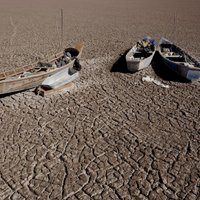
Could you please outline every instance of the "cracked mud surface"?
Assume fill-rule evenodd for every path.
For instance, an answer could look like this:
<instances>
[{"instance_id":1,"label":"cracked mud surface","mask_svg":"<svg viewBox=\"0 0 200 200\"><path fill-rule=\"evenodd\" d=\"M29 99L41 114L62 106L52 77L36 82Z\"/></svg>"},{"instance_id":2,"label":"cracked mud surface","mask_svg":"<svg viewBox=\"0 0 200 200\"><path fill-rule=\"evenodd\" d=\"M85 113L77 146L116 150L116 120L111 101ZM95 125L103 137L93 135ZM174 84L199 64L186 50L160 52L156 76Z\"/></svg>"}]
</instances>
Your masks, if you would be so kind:
<instances>
[{"instance_id":1,"label":"cracked mud surface","mask_svg":"<svg viewBox=\"0 0 200 200\"><path fill-rule=\"evenodd\" d=\"M154 0L150 6L145 0L136 4L132 1L96 1L88 0L83 4L78 1L51 1L47 4L43 3L17 3L11 0L9 4L4 0L0 9L1 22L0 37L0 71L34 61L59 51L77 41L85 41L85 47L81 62L83 66L80 77L74 84L74 88L69 92L43 98L34 94L31 90L0 98L0 145L1 149L0 164L0 199L10 199L14 200L29 199L66 199L70 200L87 199L134 199L139 200L152 199L182 199L195 200L200 199L200 82L186 83L166 70L160 70L158 66L149 68L134 74L115 72L109 72L118 63L119 55L132 46L136 40L147 34L158 38L163 35L176 42L196 57L200 58L199 50L200 38L199 12L194 0L189 4L185 1L178 1L172 8L169 1L161 6ZM64 10L64 17L65 42L60 47L57 33L59 29L59 10L61 6ZM169 85L169 89L150 83L142 81L145 76L153 77L164 84ZM176 13L176 34L171 34L173 27L174 13ZM140 11L146 9L146 14ZM119 66L124 67L122 61ZM184 15L187 10L188 16Z\"/></svg>"}]
</instances>

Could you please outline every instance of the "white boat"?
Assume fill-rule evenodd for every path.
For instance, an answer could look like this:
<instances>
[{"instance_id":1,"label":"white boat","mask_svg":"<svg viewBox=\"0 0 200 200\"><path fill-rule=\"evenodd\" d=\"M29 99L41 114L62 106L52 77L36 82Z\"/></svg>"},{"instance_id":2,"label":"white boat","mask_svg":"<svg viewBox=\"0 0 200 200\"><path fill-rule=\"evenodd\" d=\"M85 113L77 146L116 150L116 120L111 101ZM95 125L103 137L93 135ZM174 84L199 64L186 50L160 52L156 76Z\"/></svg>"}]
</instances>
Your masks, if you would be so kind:
<instances>
[{"instance_id":1,"label":"white boat","mask_svg":"<svg viewBox=\"0 0 200 200\"><path fill-rule=\"evenodd\" d=\"M200 63L192 57L189 55L183 50L168 40L164 38L161 38L160 42L159 40L158 50L161 57L163 61L169 69L175 72L179 75L191 81L196 80L200 78Z\"/></svg>"},{"instance_id":2,"label":"white boat","mask_svg":"<svg viewBox=\"0 0 200 200\"><path fill-rule=\"evenodd\" d=\"M137 44L131 48L129 52L127 53L126 57L127 69L131 72L135 72L143 69L149 66L150 65L155 53L156 49L155 40L154 40L150 37L146 37L141 41L137 42Z\"/></svg>"},{"instance_id":3,"label":"white boat","mask_svg":"<svg viewBox=\"0 0 200 200\"><path fill-rule=\"evenodd\" d=\"M67 84L73 81L79 77L79 72L81 68L81 67L78 60L75 60L74 66L73 67L69 67L62 70L52 75L47 78L42 82L41 87L47 89L55 89Z\"/></svg>"}]
</instances>

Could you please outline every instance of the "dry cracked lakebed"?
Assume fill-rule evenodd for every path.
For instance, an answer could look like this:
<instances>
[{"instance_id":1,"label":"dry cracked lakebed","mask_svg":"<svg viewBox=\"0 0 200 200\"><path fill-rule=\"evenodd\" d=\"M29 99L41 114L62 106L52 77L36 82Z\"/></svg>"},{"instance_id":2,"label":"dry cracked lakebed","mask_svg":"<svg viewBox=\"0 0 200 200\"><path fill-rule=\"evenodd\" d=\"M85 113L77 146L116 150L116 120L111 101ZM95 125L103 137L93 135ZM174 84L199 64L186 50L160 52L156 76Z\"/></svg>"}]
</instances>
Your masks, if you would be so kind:
<instances>
[{"instance_id":1,"label":"dry cracked lakebed","mask_svg":"<svg viewBox=\"0 0 200 200\"><path fill-rule=\"evenodd\" d=\"M198 199L200 186L200 169L199 156L200 152L199 97L199 84L181 83L159 80L169 85L168 89L152 83L142 81L142 77L148 75L158 79L151 68L136 74L124 74L105 70L105 65L111 66L114 61L113 57L107 56L96 59L87 59L82 61L83 68L80 78L75 83L75 87L69 92L43 98L35 95L32 91L28 91L1 98L0 117L1 128L0 141L1 150L0 163L0 199L189 199Z\"/></svg>"},{"instance_id":2,"label":"dry cracked lakebed","mask_svg":"<svg viewBox=\"0 0 200 200\"><path fill-rule=\"evenodd\" d=\"M169 200L200 200L200 82L188 83L181 80L168 71L160 64L153 63L149 68L134 74L125 73L122 69L125 65L119 55L124 53L128 49L139 39L149 34L157 40L163 36L171 40L199 59L200 34L200 22L199 1L195 0L154 0L150 1L146 0L66 0L31 1L19 0L1 0L0 11L0 71L18 67L43 58L60 51L78 41L84 41L85 47L81 62L83 66L80 77L69 92L62 93L44 98L36 95L30 90L0 98L0 200L47 200L87 200L91 199L102 200ZM63 43L60 39L60 11L62 7L64 16L63 31ZM155 82L147 82L145 77L149 77Z\"/></svg>"}]
</instances>

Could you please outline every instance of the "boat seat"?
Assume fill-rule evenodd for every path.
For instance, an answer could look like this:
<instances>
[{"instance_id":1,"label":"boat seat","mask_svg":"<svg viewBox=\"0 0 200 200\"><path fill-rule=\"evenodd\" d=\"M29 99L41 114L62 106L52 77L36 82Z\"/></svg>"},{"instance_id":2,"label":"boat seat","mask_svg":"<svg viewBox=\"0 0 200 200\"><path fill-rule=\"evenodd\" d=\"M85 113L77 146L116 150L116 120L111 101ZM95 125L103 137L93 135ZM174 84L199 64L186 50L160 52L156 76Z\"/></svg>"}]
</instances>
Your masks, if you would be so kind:
<instances>
[{"instance_id":1,"label":"boat seat","mask_svg":"<svg viewBox=\"0 0 200 200\"><path fill-rule=\"evenodd\" d=\"M171 54L173 55L169 54L171 55L167 54L166 53L165 58L166 58L172 61L177 62L185 62L185 60L184 56L183 56L179 54Z\"/></svg>"},{"instance_id":2,"label":"boat seat","mask_svg":"<svg viewBox=\"0 0 200 200\"><path fill-rule=\"evenodd\" d=\"M178 64L184 65L184 66L189 68L193 68L196 69L194 68L198 69L198 67L196 67L194 63L182 62L178 62Z\"/></svg>"},{"instance_id":3,"label":"boat seat","mask_svg":"<svg viewBox=\"0 0 200 200\"><path fill-rule=\"evenodd\" d=\"M168 57L179 58L183 57L183 56L176 54L172 54L174 55L166 56Z\"/></svg>"}]
</instances>

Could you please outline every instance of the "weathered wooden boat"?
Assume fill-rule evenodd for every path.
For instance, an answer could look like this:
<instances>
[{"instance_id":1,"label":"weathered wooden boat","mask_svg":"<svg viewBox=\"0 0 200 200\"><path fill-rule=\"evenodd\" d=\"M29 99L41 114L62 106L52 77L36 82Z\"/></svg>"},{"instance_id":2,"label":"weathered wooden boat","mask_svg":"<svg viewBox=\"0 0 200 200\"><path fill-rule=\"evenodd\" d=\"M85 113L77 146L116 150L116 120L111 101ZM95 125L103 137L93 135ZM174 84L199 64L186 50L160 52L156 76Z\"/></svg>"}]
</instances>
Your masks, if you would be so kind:
<instances>
[{"instance_id":1,"label":"weathered wooden boat","mask_svg":"<svg viewBox=\"0 0 200 200\"><path fill-rule=\"evenodd\" d=\"M80 64L78 59L76 59L73 66L65 68L49 77L45 79L42 83L41 87L47 89L55 89L67 84L73 81L79 77L79 72L81 68Z\"/></svg>"},{"instance_id":2,"label":"weathered wooden boat","mask_svg":"<svg viewBox=\"0 0 200 200\"><path fill-rule=\"evenodd\" d=\"M73 48L69 48L65 49L65 51L52 56L45 61L39 62L26 66L16 69L11 70L6 72L0 73L0 94L4 94L16 92L25 90L36 87L42 84L43 81L48 77L66 68L68 68L74 65L75 60L80 58L82 53L83 47L83 43L78 43L80 44L76 44Z\"/></svg>"},{"instance_id":3,"label":"weathered wooden boat","mask_svg":"<svg viewBox=\"0 0 200 200\"><path fill-rule=\"evenodd\" d=\"M137 44L130 49L126 56L127 69L131 72L135 72L143 69L149 66L150 65L155 53L156 49L156 47L155 40L150 37L146 37L141 41L137 42Z\"/></svg>"},{"instance_id":4,"label":"weathered wooden boat","mask_svg":"<svg viewBox=\"0 0 200 200\"><path fill-rule=\"evenodd\" d=\"M175 72L179 75L191 81L196 80L200 78L200 63L183 50L168 40L164 38L161 38L160 42L159 40L158 50L161 57L163 61L169 69Z\"/></svg>"}]
</instances>

